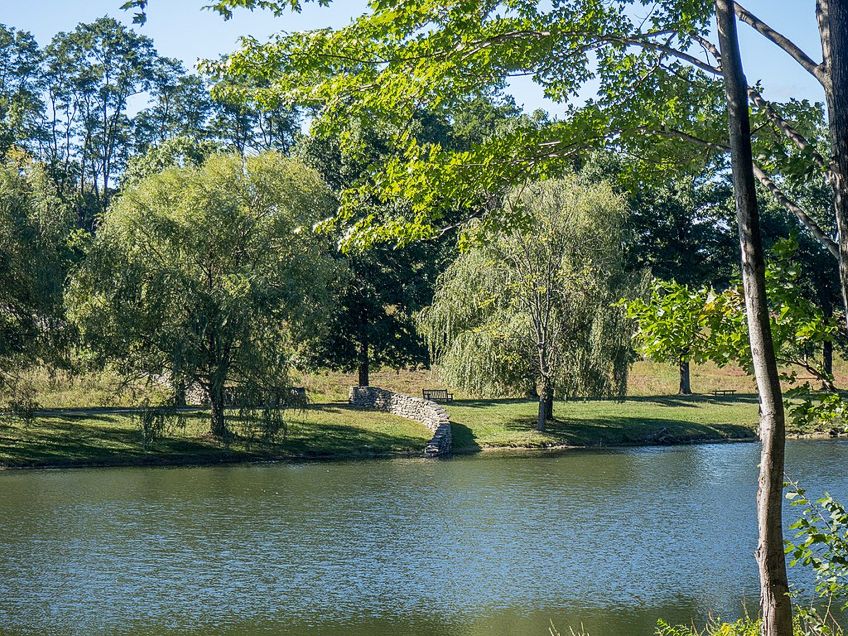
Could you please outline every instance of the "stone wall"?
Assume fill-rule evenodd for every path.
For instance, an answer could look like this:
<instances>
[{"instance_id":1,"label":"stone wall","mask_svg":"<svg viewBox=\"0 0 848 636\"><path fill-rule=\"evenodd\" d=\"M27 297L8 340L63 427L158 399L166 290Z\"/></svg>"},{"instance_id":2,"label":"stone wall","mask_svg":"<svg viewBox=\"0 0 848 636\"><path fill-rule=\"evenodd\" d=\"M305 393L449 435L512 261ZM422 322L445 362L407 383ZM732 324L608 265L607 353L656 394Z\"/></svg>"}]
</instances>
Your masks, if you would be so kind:
<instances>
[{"instance_id":1,"label":"stone wall","mask_svg":"<svg viewBox=\"0 0 848 636\"><path fill-rule=\"evenodd\" d=\"M444 456L450 454L452 443L451 427L449 417L444 407L435 402L374 387L351 387L349 394L349 403L354 406L384 411L419 422L428 428L434 434L424 449L425 456L430 457Z\"/></svg>"}]
</instances>

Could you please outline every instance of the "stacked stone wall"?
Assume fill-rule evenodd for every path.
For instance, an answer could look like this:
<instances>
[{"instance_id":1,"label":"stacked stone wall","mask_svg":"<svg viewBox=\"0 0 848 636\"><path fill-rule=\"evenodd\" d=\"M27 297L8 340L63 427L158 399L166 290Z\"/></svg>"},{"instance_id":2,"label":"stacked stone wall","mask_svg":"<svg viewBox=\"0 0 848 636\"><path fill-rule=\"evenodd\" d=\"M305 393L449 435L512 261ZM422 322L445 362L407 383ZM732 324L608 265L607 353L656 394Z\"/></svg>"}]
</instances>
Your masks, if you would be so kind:
<instances>
[{"instance_id":1,"label":"stacked stone wall","mask_svg":"<svg viewBox=\"0 0 848 636\"><path fill-rule=\"evenodd\" d=\"M376 387L350 387L349 398L349 403L354 406L379 410L387 412L419 422L428 428L434 434L425 447L424 454L428 457L436 457L448 455L451 451L452 439L450 420L445 408L441 405L432 401L386 390Z\"/></svg>"}]
</instances>

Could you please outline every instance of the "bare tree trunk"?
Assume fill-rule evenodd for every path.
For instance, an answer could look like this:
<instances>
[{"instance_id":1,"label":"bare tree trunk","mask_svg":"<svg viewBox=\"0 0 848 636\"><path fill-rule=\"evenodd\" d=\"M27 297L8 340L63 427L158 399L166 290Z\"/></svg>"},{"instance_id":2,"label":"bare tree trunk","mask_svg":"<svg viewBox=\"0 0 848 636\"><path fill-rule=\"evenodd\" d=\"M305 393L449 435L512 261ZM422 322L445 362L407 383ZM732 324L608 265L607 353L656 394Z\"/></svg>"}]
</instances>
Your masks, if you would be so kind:
<instances>
[{"instance_id":1,"label":"bare tree trunk","mask_svg":"<svg viewBox=\"0 0 848 636\"><path fill-rule=\"evenodd\" d=\"M541 390L539 393L537 422L536 430L540 432L544 432L546 428L546 424L548 411L548 403L549 395L552 395L550 384L547 378L543 378L541 384Z\"/></svg>"},{"instance_id":2,"label":"bare tree trunk","mask_svg":"<svg viewBox=\"0 0 848 636\"><path fill-rule=\"evenodd\" d=\"M369 352L369 344L367 338L363 335L360 341L360 346L358 358L358 382L359 386L369 386L369 373L370 369Z\"/></svg>"},{"instance_id":3,"label":"bare tree trunk","mask_svg":"<svg viewBox=\"0 0 848 636\"><path fill-rule=\"evenodd\" d=\"M224 411L225 403L225 397L224 382L213 376L209 381L209 395L211 407L211 434L218 439L222 439L226 437L227 433Z\"/></svg>"},{"instance_id":4,"label":"bare tree trunk","mask_svg":"<svg viewBox=\"0 0 848 636\"><path fill-rule=\"evenodd\" d=\"M829 341L825 341L822 346L823 363L822 366L823 370L828 376L832 377L833 371L833 342Z\"/></svg>"},{"instance_id":5,"label":"bare tree trunk","mask_svg":"<svg viewBox=\"0 0 848 636\"><path fill-rule=\"evenodd\" d=\"M552 386L546 397L545 408L545 416L546 420L553 420L553 414L554 392Z\"/></svg>"},{"instance_id":6,"label":"bare tree trunk","mask_svg":"<svg viewBox=\"0 0 848 636\"><path fill-rule=\"evenodd\" d=\"M848 3L844 0L818 0L817 5L817 14L822 42L823 64L825 71L823 82L828 110L828 117L832 156L830 160L831 184L834 194L834 206L838 235L840 282L843 304L846 309L846 321L848 321Z\"/></svg>"},{"instance_id":7,"label":"bare tree trunk","mask_svg":"<svg viewBox=\"0 0 848 636\"><path fill-rule=\"evenodd\" d=\"M679 394L684 395L691 395L690 368L690 364L688 360L681 360L679 362Z\"/></svg>"},{"instance_id":8,"label":"bare tree trunk","mask_svg":"<svg viewBox=\"0 0 848 636\"><path fill-rule=\"evenodd\" d=\"M762 444L757 504L759 535L757 554L761 587L762 636L792 636L792 612L786 568L782 524L782 508L784 469L785 425L781 391L770 327L765 286L765 267L753 168L747 86L743 71L736 27L734 0L716 0L716 12L727 101L733 178L737 210L747 317L754 370L761 403L760 433Z\"/></svg>"}]
</instances>

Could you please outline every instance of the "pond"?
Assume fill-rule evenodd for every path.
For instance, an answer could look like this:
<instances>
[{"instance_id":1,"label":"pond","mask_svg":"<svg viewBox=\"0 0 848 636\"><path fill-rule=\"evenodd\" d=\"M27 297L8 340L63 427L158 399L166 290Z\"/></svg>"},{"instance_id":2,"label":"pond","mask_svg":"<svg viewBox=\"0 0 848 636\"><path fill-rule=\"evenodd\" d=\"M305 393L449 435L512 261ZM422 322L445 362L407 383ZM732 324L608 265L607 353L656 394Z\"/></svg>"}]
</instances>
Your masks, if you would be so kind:
<instances>
[{"instance_id":1,"label":"pond","mask_svg":"<svg viewBox=\"0 0 848 636\"><path fill-rule=\"evenodd\" d=\"M506 457L489 455L440 461L414 459L336 463L250 465L202 468L140 468L7 472L0 475L0 628L3 633L245 633L290 634L547 635L551 620L565 634L582 623L592 636L651 633L658 617L684 622L703 619L712 612L728 618L740 615L745 604L755 611L757 599L754 504L758 445L725 444ZM789 444L787 473L817 495L825 490L848 501L848 443L798 440Z\"/></svg>"}]
</instances>

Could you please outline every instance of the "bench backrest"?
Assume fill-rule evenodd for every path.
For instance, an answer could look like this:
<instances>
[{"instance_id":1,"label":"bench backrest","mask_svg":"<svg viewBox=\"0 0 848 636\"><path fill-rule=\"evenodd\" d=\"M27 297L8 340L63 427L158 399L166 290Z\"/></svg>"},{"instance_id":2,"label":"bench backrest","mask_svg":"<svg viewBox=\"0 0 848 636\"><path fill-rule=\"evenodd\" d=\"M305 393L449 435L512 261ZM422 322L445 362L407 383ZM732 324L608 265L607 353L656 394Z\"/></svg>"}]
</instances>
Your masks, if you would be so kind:
<instances>
[{"instance_id":1,"label":"bench backrest","mask_svg":"<svg viewBox=\"0 0 848 636\"><path fill-rule=\"evenodd\" d=\"M424 399L448 399L448 391L444 389L423 389L422 392Z\"/></svg>"}]
</instances>

